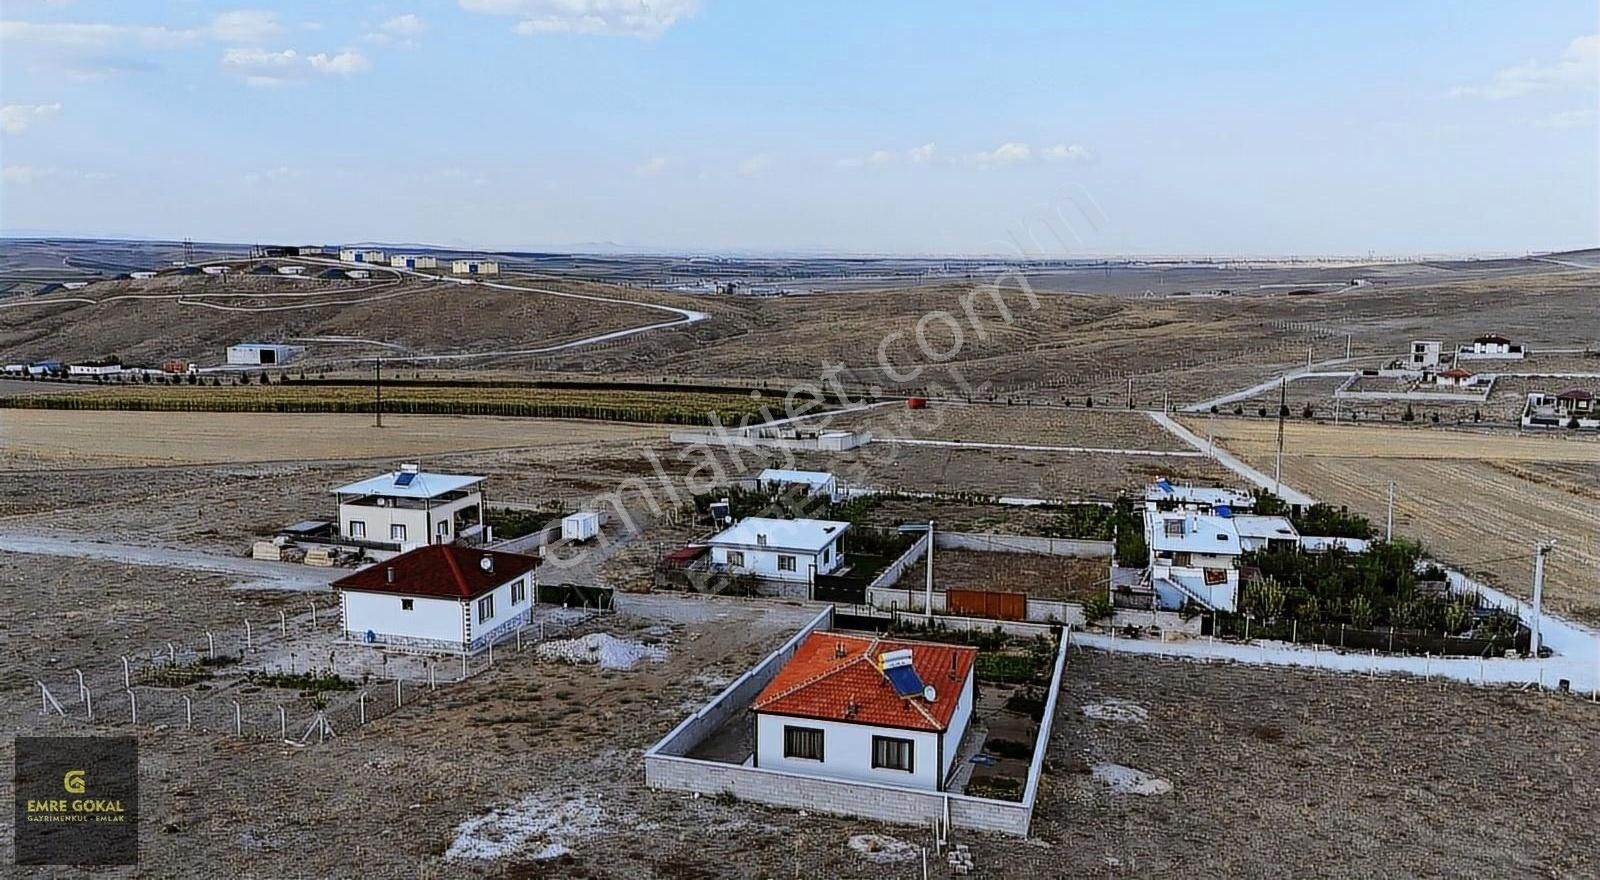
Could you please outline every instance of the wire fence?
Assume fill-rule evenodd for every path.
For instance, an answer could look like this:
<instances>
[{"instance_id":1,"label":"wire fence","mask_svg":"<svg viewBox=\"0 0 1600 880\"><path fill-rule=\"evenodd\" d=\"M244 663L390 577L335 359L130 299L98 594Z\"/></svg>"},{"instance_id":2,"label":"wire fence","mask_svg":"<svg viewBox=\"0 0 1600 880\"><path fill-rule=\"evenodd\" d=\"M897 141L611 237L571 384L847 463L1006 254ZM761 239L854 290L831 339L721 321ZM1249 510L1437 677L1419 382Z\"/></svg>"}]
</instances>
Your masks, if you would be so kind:
<instances>
[{"instance_id":1,"label":"wire fence","mask_svg":"<svg viewBox=\"0 0 1600 880\"><path fill-rule=\"evenodd\" d=\"M476 654L449 654L370 647L345 639L336 609L308 603L308 612L292 617L284 611L276 622L244 620L238 630L200 633L140 652L108 657L88 668L53 669L35 679L41 714L67 725L120 726L231 735L309 745L346 733L426 698L435 691L480 675L510 655L519 655L604 611L598 608L579 610L537 605L529 622L508 630Z\"/></svg>"}]
</instances>

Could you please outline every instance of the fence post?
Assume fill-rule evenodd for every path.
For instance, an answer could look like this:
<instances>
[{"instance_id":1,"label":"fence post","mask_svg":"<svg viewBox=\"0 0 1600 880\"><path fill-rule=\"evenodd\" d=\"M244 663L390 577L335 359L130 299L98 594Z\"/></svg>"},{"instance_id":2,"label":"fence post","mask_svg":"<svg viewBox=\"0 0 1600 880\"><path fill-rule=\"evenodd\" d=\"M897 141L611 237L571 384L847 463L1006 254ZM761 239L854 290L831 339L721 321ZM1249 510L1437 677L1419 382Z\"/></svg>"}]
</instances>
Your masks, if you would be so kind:
<instances>
[{"instance_id":1,"label":"fence post","mask_svg":"<svg viewBox=\"0 0 1600 880\"><path fill-rule=\"evenodd\" d=\"M214 635L209 631L207 631L208 647L208 658L214 660L215 658Z\"/></svg>"},{"instance_id":2,"label":"fence post","mask_svg":"<svg viewBox=\"0 0 1600 880\"><path fill-rule=\"evenodd\" d=\"M186 720L185 725L186 730L192 729L192 701L190 697L186 695L184 696L185 712L185 716Z\"/></svg>"},{"instance_id":3,"label":"fence post","mask_svg":"<svg viewBox=\"0 0 1600 880\"><path fill-rule=\"evenodd\" d=\"M126 655L121 655L122 666L123 665L125 689L131 688L131 670L129 660Z\"/></svg>"},{"instance_id":4,"label":"fence post","mask_svg":"<svg viewBox=\"0 0 1600 880\"><path fill-rule=\"evenodd\" d=\"M315 601L307 601L311 609L311 621L314 629L317 626L317 607Z\"/></svg>"},{"instance_id":5,"label":"fence post","mask_svg":"<svg viewBox=\"0 0 1600 880\"><path fill-rule=\"evenodd\" d=\"M235 700L233 703L235 710L235 717L236 735L242 735L242 720L241 707L239 701Z\"/></svg>"},{"instance_id":6,"label":"fence post","mask_svg":"<svg viewBox=\"0 0 1600 880\"><path fill-rule=\"evenodd\" d=\"M1296 618L1292 623L1292 628L1291 643L1297 643L1298 619Z\"/></svg>"},{"instance_id":7,"label":"fence post","mask_svg":"<svg viewBox=\"0 0 1600 880\"><path fill-rule=\"evenodd\" d=\"M402 703L401 679L397 676L395 682L396 708L400 707Z\"/></svg>"},{"instance_id":8,"label":"fence post","mask_svg":"<svg viewBox=\"0 0 1600 880\"><path fill-rule=\"evenodd\" d=\"M281 705L278 706L280 717L280 737L285 740L287 739L286 712L285 708Z\"/></svg>"},{"instance_id":9,"label":"fence post","mask_svg":"<svg viewBox=\"0 0 1600 880\"><path fill-rule=\"evenodd\" d=\"M169 649L169 665L176 665L176 660L175 647L173 643L169 641L167 645Z\"/></svg>"},{"instance_id":10,"label":"fence post","mask_svg":"<svg viewBox=\"0 0 1600 880\"><path fill-rule=\"evenodd\" d=\"M84 676L80 669L73 669L77 677L80 704L84 699L84 693L86 689Z\"/></svg>"},{"instance_id":11,"label":"fence post","mask_svg":"<svg viewBox=\"0 0 1600 880\"><path fill-rule=\"evenodd\" d=\"M428 664L429 682L430 691L436 689L435 664L430 660Z\"/></svg>"},{"instance_id":12,"label":"fence post","mask_svg":"<svg viewBox=\"0 0 1600 880\"><path fill-rule=\"evenodd\" d=\"M245 632L246 650L248 651L253 650L252 643L251 627L248 619L244 619Z\"/></svg>"},{"instance_id":13,"label":"fence post","mask_svg":"<svg viewBox=\"0 0 1600 880\"><path fill-rule=\"evenodd\" d=\"M363 690L358 696L358 700L359 724L364 726L366 722L365 703L367 694Z\"/></svg>"},{"instance_id":14,"label":"fence post","mask_svg":"<svg viewBox=\"0 0 1600 880\"><path fill-rule=\"evenodd\" d=\"M85 688L83 692L84 701L87 711L87 720L93 722L92 692Z\"/></svg>"},{"instance_id":15,"label":"fence post","mask_svg":"<svg viewBox=\"0 0 1600 880\"><path fill-rule=\"evenodd\" d=\"M494 660L494 640L491 639L488 645L488 653L487 657L488 665L492 667Z\"/></svg>"},{"instance_id":16,"label":"fence post","mask_svg":"<svg viewBox=\"0 0 1600 880\"><path fill-rule=\"evenodd\" d=\"M137 701L135 692L130 689L127 692L130 702L131 725L137 726Z\"/></svg>"},{"instance_id":17,"label":"fence post","mask_svg":"<svg viewBox=\"0 0 1600 880\"><path fill-rule=\"evenodd\" d=\"M287 636L286 612L280 609L280 628L282 636Z\"/></svg>"}]
</instances>

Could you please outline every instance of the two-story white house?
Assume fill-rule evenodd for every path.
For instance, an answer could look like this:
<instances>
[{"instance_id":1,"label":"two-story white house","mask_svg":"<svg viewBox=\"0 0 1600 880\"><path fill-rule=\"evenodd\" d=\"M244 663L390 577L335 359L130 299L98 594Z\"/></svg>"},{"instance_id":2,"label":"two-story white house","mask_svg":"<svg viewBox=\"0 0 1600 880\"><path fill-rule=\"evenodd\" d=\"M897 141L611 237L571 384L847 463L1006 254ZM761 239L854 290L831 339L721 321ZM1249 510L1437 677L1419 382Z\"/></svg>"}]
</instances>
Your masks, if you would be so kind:
<instances>
[{"instance_id":1,"label":"two-story white house","mask_svg":"<svg viewBox=\"0 0 1600 880\"><path fill-rule=\"evenodd\" d=\"M1222 611L1237 611L1239 595L1239 558L1244 551L1239 533L1230 517L1181 511L1146 511L1145 534L1148 546L1150 578L1160 608L1180 609L1187 598L1206 607Z\"/></svg>"},{"instance_id":2,"label":"two-story white house","mask_svg":"<svg viewBox=\"0 0 1600 880\"><path fill-rule=\"evenodd\" d=\"M957 761L974 706L976 648L928 642L905 642L833 632L813 632L797 647L793 656L751 704L755 720L754 765L764 769L943 792Z\"/></svg>"},{"instance_id":3,"label":"two-story white house","mask_svg":"<svg viewBox=\"0 0 1600 880\"><path fill-rule=\"evenodd\" d=\"M539 560L535 557L435 543L365 567L332 583L340 599L341 625L347 639L364 643L460 653L476 653L528 621L537 598L534 572Z\"/></svg>"},{"instance_id":4,"label":"two-story white house","mask_svg":"<svg viewBox=\"0 0 1600 880\"><path fill-rule=\"evenodd\" d=\"M1149 511L1166 510L1184 510L1210 514L1225 509L1230 512L1248 511L1254 509L1255 499L1249 492L1237 489L1174 484L1163 477L1146 487L1144 495L1145 509Z\"/></svg>"},{"instance_id":5,"label":"two-story white house","mask_svg":"<svg viewBox=\"0 0 1600 880\"><path fill-rule=\"evenodd\" d=\"M448 544L458 540L477 541L484 535L482 494L479 484L486 478L478 476L424 472L416 464L405 464L399 470L332 489L338 503L338 538L354 542L365 542L369 548L399 552L431 544Z\"/></svg>"},{"instance_id":6,"label":"two-story white house","mask_svg":"<svg viewBox=\"0 0 1600 880\"><path fill-rule=\"evenodd\" d=\"M804 519L787 520L758 517L748 517L712 537L706 542L710 549L712 567L735 573L746 573L773 580L810 582L814 575L827 575L837 570L845 563L841 540L849 527L848 522Z\"/></svg>"}]
</instances>

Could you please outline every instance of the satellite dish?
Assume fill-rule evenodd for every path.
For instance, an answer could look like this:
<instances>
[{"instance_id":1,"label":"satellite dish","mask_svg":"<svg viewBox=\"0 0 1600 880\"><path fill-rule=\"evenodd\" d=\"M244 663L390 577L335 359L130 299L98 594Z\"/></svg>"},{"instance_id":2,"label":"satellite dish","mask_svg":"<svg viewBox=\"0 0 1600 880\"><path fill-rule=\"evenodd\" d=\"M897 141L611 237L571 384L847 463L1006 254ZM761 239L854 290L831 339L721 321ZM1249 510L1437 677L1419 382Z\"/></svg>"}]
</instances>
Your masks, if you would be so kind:
<instances>
[{"instance_id":1,"label":"satellite dish","mask_svg":"<svg viewBox=\"0 0 1600 880\"><path fill-rule=\"evenodd\" d=\"M480 559L480 568L487 572L492 571L494 563L492 557L485 556Z\"/></svg>"},{"instance_id":2,"label":"satellite dish","mask_svg":"<svg viewBox=\"0 0 1600 880\"><path fill-rule=\"evenodd\" d=\"M926 702L932 703L936 701L937 692L933 685L928 685L924 687L922 694Z\"/></svg>"}]
</instances>

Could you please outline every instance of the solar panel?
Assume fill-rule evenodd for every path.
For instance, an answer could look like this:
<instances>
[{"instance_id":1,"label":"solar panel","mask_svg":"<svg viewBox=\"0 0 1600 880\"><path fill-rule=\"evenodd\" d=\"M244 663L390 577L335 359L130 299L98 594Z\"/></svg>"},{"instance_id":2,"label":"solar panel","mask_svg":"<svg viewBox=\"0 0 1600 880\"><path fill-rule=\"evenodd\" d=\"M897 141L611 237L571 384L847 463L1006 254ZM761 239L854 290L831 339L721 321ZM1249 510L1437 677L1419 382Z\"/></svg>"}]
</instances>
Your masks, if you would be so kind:
<instances>
[{"instance_id":1,"label":"solar panel","mask_svg":"<svg viewBox=\"0 0 1600 880\"><path fill-rule=\"evenodd\" d=\"M923 692L924 685L914 668L909 665L887 668L884 673L896 690L897 694L902 697L907 697L919 695Z\"/></svg>"},{"instance_id":2,"label":"solar panel","mask_svg":"<svg viewBox=\"0 0 1600 880\"><path fill-rule=\"evenodd\" d=\"M394 482L397 487L408 487L418 474L410 471L403 471L396 474Z\"/></svg>"}]
</instances>

